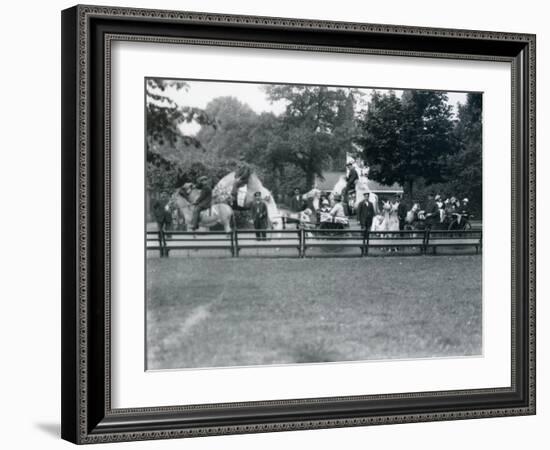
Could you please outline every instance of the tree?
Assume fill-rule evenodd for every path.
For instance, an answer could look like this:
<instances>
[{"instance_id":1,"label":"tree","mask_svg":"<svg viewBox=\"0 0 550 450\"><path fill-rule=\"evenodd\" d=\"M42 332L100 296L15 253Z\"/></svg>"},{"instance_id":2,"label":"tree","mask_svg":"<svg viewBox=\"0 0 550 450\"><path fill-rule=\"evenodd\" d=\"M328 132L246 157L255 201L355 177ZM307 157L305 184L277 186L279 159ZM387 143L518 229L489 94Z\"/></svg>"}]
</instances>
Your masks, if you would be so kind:
<instances>
[{"instance_id":1,"label":"tree","mask_svg":"<svg viewBox=\"0 0 550 450\"><path fill-rule=\"evenodd\" d=\"M370 169L369 175L374 179L382 183L390 185L399 180L401 173L401 147L400 130L403 120L402 103L392 90L387 94L381 94L375 90L372 95L367 111L363 111L358 121L360 132L357 142L363 149L363 156Z\"/></svg>"},{"instance_id":2,"label":"tree","mask_svg":"<svg viewBox=\"0 0 550 450\"><path fill-rule=\"evenodd\" d=\"M456 140L458 144L458 150L449 159L449 171L452 175L453 188L456 193L462 197L469 197L472 208L481 213L482 201L482 95L477 93L468 93L465 104L459 105L458 112L458 119L454 132Z\"/></svg>"},{"instance_id":3,"label":"tree","mask_svg":"<svg viewBox=\"0 0 550 450\"><path fill-rule=\"evenodd\" d=\"M456 149L454 137L451 107L447 102L447 95L443 92L411 90L405 92L399 99L392 90L386 94L374 93L367 109L358 120L362 135L355 141L362 147L365 160L371 168L370 175L373 179L386 184L400 183L405 186L405 190L409 197L413 195L414 181L421 178L428 184L445 181L447 159Z\"/></svg>"},{"instance_id":4,"label":"tree","mask_svg":"<svg viewBox=\"0 0 550 450\"><path fill-rule=\"evenodd\" d=\"M146 84L146 129L148 140L148 144L154 142L161 144L167 143L175 143L177 139L187 140L187 144L192 144L196 146L200 145L198 141L192 137L183 135L179 127L182 123L189 123L194 121L200 124L205 124L214 125L206 113L202 109L193 107L183 107L176 104L172 98L168 95L167 90L173 89L177 91L189 89L189 85L183 81L148 78Z\"/></svg>"},{"instance_id":5,"label":"tree","mask_svg":"<svg viewBox=\"0 0 550 450\"><path fill-rule=\"evenodd\" d=\"M362 96L361 92L355 89L350 89L344 101L339 104L336 116L334 121L333 138L333 144L330 152L331 160L331 165L330 169L338 171L344 169L346 162L346 158L348 154L353 155L357 152L354 142L358 132L355 108L358 101Z\"/></svg>"},{"instance_id":6,"label":"tree","mask_svg":"<svg viewBox=\"0 0 550 450\"><path fill-rule=\"evenodd\" d=\"M250 132L247 142L243 146L242 160L243 159L255 165L259 168L259 174L266 186L270 186L271 190L276 197L280 194L284 193L287 188L289 172L289 164L286 159L288 151L286 144L286 139L281 136L284 131L284 127L282 119L271 113L264 112L257 117L254 125Z\"/></svg>"},{"instance_id":7,"label":"tree","mask_svg":"<svg viewBox=\"0 0 550 450\"><path fill-rule=\"evenodd\" d=\"M205 109L205 113L216 122L216 128L209 126L202 126L196 138L208 152L223 158L238 159L245 149L253 129L256 125L259 116L248 105L241 102L236 98L227 96L228 97L218 97L209 102Z\"/></svg>"},{"instance_id":8,"label":"tree","mask_svg":"<svg viewBox=\"0 0 550 450\"><path fill-rule=\"evenodd\" d=\"M193 137L184 135L179 128L181 124L195 122L204 125L215 126L204 111L198 108L178 106L169 95L169 90L186 90L190 88L186 82L174 80L167 80L155 78L149 78L146 82L146 140L147 180L149 189L158 192L170 188L173 181L177 179L180 162L178 151L189 147L200 148L200 142Z\"/></svg>"},{"instance_id":9,"label":"tree","mask_svg":"<svg viewBox=\"0 0 550 450\"><path fill-rule=\"evenodd\" d=\"M331 155L338 146L338 141L334 135L339 109L348 99L345 89L335 89L322 86L282 85L270 85L265 88L268 98L272 101L282 100L286 102L286 110L281 117L282 125L278 131L277 142L271 145L271 151L279 155L281 162L296 166L304 173L306 190L312 188L316 176L322 176L323 170L329 166L331 161Z\"/></svg>"}]
</instances>

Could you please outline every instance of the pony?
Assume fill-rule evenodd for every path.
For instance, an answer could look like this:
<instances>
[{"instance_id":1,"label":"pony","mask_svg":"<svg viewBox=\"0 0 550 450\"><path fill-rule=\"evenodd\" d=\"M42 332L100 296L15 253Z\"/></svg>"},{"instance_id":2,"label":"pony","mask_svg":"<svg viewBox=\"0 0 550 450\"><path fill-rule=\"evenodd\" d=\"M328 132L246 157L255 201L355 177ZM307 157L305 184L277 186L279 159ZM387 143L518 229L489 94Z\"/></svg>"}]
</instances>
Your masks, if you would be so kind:
<instances>
[{"instance_id":1,"label":"pony","mask_svg":"<svg viewBox=\"0 0 550 450\"><path fill-rule=\"evenodd\" d=\"M234 221L234 213L232 208L228 205L224 203L215 203L213 198L213 203L210 208L201 212L199 223L199 228L204 229L208 229L214 225L221 224L226 232L231 232ZM185 219L185 223L190 224L192 220L193 211L195 207L194 203L200 194L200 189L198 189L190 182L184 184L181 188L175 191L172 196L170 202L170 207L176 209L179 215Z\"/></svg>"}]
</instances>

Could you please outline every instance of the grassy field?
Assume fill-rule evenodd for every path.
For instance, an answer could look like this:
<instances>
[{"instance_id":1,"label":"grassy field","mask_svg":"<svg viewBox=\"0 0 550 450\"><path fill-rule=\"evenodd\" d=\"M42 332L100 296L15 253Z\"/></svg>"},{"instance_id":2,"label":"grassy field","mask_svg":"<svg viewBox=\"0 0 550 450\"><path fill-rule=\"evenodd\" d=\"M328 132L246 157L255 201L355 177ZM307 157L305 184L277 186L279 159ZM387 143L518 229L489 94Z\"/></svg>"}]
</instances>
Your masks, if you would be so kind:
<instances>
[{"instance_id":1,"label":"grassy field","mask_svg":"<svg viewBox=\"0 0 550 450\"><path fill-rule=\"evenodd\" d=\"M272 259L250 258L229 259L189 258L150 258L147 262L147 356L148 369L211 367L341 361L357 360L477 355L481 353L482 304L481 293L481 256L470 255L350 259L342 258L320 259Z\"/></svg>"}]
</instances>

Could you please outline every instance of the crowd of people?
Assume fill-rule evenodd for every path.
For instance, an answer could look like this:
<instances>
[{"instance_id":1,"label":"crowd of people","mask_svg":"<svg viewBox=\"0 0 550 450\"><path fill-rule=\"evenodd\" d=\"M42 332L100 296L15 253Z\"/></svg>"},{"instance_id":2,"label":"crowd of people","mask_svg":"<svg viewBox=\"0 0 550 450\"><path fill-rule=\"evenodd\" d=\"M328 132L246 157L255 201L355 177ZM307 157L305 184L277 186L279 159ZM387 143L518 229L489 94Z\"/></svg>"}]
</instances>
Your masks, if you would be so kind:
<instances>
[{"instance_id":1,"label":"crowd of people","mask_svg":"<svg viewBox=\"0 0 550 450\"><path fill-rule=\"evenodd\" d=\"M425 220L435 223L442 223L455 217L456 217L459 223L464 218L470 217L471 215L469 207L469 199L465 198L461 200L454 196L448 197L444 200L440 194L433 194L429 194L424 209L422 209L420 203L414 203L410 211L412 215L410 221Z\"/></svg>"},{"instance_id":2,"label":"crowd of people","mask_svg":"<svg viewBox=\"0 0 550 450\"><path fill-rule=\"evenodd\" d=\"M304 195L297 187L288 203L291 214L287 219L287 223L295 223L297 227L343 228L349 225L350 217L355 215L357 222L363 230L378 231L393 231L404 230L407 224L416 224L420 222L432 226L438 223L442 224L450 220L455 220L459 223L469 216L469 201L466 197L460 201L455 195L444 199L440 194L430 193L423 204L417 201L407 204L398 193L392 198L378 200L377 196L364 191L362 200L358 203L355 198L356 193L354 187L357 180L357 175L352 165L348 164L349 171L346 180L346 186L341 193L323 192L315 189ZM253 225L257 232L258 239L266 240L265 230L271 226L267 207L260 192L255 192L253 201L249 208ZM212 200L212 188L207 177L200 177L195 184L200 190L200 195L195 201L190 230L198 229L200 212L210 207ZM169 204L169 195L164 191L152 205L152 214L160 229L170 229L174 219Z\"/></svg>"},{"instance_id":3,"label":"crowd of people","mask_svg":"<svg viewBox=\"0 0 550 450\"><path fill-rule=\"evenodd\" d=\"M372 193L364 193L363 198L354 209L352 205L354 192L346 189L343 195L325 193L305 199L298 189L296 189L290 203L291 211L298 214L300 223L307 224L322 225L323 223L346 224L350 216L355 215L358 224L364 229L372 231L395 231L404 230L407 224L415 224L419 222L432 226L438 223L443 224L455 219L459 224L469 216L469 200L465 198L461 200L454 196L450 196L444 200L440 194L429 193L423 204L417 201L407 204L399 193L392 198L377 201L377 197L372 198Z\"/></svg>"}]
</instances>

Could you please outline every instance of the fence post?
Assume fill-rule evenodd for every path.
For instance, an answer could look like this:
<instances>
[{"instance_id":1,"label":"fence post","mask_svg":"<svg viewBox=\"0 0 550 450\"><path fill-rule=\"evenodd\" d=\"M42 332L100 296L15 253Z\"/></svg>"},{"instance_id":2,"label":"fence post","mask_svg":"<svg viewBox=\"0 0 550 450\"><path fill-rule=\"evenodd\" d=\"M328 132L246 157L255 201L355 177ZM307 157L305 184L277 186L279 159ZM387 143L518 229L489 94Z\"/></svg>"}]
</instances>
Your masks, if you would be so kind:
<instances>
[{"instance_id":1,"label":"fence post","mask_svg":"<svg viewBox=\"0 0 550 450\"><path fill-rule=\"evenodd\" d=\"M239 257L239 251L238 232L238 228L236 227L234 231L234 255L235 257Z\"/></svg>"},{"instance_id":2,"label":"fence post","mask_svg":"<svg viewBox=\"0 0 550 450\"><path fill-rule=\"evenodd\" d=\"M428 252L428 246L430 243L430 234L431 228L426 228L424 231L424 254L426 255Z\"/></svg>"},{"instance_id":3,"label":"fence post","mask_svg":"<svg viewBox=\"0 0 550 450\"><path fill-rule=\"evenodd\" d=\"M235 255L234 237L234 234L235 230L231 230L230 235L230 240L231 256L234 257Z\"/></svg>"},{"instance_id":4,"label":"fence post","mask_svg":"<svg viewBox=\"0 0 550 450\"><path fill-rule=\"evenodd\" d=\"M161 228L158 233L159 233L159 243L160 257L164 257L169 255L167 253L166 250L166 245L164 233L163 229Z\"/></svg>"},{"instance_id":5,"label":"fence post","mask_svg":"<svg viewBox=\"0 0 550 450\"><path fill-rule=\"evenodd\" d=\"M303 228L299 228L298 231L298 246L299 244L298 251L298 256L303 259L306 255L306 235Z\"/></svg>"},{"instance_id":6,"label":"fence post","mask_svg":"<svg viewBox=\"0 0 550 450\"><path fill-rule=\"evenodd\" d=\"M365 228L364 241L364 256L368 256L369 244L370 234L370 230L367 229L369 228Z\"/></svg>"},{"instance_id":7,"label":"fence post","mask_svg":"<svg viewBox=\"0 0 550 450\"><path fill-rule=\"evenodd\" d=\"M286 230L286 216L283 216L282 219L282 224L283 230Z\"/></svg>"},{"instance_id":8,"label":"fence post","mask_svg":"<svg viewBox=\"0 0 550 450\"><path fill-rule=\"evenodd\" d=\"M422 253L425 255L427 252L428 244L429 242L430 228L425 228L424 231L423 244L423 248Z\"/></svg>"},{"instance_id":9,"label":"fence post","mask_svg":"<svg viewBox=\"0 0 550 450\"><path fill-rule=\"evenodd\" d=\"M480 230L479 239L479 248L476 244L476 254L479 254L479 249L482 249L482 230Z\"/></svg>"}]
</instances>

